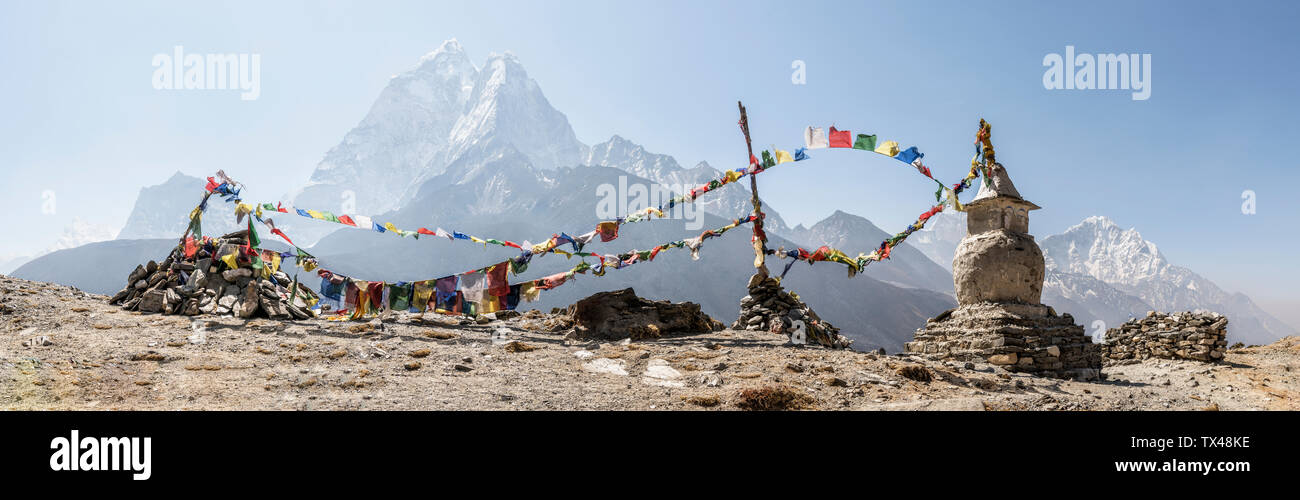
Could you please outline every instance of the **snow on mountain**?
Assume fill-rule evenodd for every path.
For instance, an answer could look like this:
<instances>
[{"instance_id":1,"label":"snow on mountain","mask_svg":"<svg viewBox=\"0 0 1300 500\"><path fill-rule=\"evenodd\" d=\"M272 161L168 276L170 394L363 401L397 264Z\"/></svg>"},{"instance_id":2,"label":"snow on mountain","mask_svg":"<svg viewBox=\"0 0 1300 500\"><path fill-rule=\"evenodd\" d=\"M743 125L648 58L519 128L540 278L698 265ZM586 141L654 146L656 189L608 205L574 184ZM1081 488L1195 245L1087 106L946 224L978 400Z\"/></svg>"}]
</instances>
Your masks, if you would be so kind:
<instances>
[{"instance_id":1,"label":"snow on mountain","mask_svg":"<svg viewBox=\"0 0 1300 500\"><path fill-rule=\"evenodd\" d=\"M1170 311L1206 309L1222 313L1229 317L1229 340L1255 344L1269 343L1294 331L1258 307L1244 294L1226 292L1209 280L1185 268L1170 264L1153 242L1145 241L1135 229L1124 230L1109 218L1093 216L1059 234L1041 240L1048 270L1090 276L1122 292L1139 298L1157 310Z\"/></svg>"},{"instance_id":2,"label":"snow on mountain","mask_svg":"<svg viewBox=\"0 0 1300 500\"><path fill-rule=\"evenodd\" d=\"M379 214L401 207L428 178L443 174L452 163L481 163L491 158L481 157L465 161L466 156L484 152L483 143L509 144L527 157L532 165L543 169L577 165L586 153L586 146L578 141L565 116L550 104L513 54L491 55L481 69L474 66L459 43L453 38L423 58L415 69L393 77L360 124L346 135L341 143L330 150L312 174L311 183L293 195L294 205L343 213Z\"/></svg>"},{"instance_id":3,"label":"snow on mountain","mask_svg":"<svg viewBox=\"0 0 1300 500\"><path fill-rule=\"evenodd\" d=\"M701 162L688 169L682 167L672 156L648 152L642 146L615 134L607 141L591 146L584 160L585 165L617 168L636 176L651 180L680 194L720 177L723 172L713 168L706 162ZM694 204L704 212L731 219L752 213L751 193L746 182L736 182L721 187L700 198ZM785 223L776 210L764 203L765 225L769 231L780 232L786 229Z\"/></svg>"},{"instance_id":4,"label":"snow on mountain","mask_svg":"<svg viewBox=\"0 0 1300 500\"><path fill-rule=\"evenodd\" d=\"M565 115L552 107L536 82L529 77L523 67L511 52L491 55L475 80L465 111L459 118L451 131L449 158L454 159L477 142L493 136L504 139L525 155L534 167L545 169L577 165L585 155L587 147L578 141Z\"/></svg>"},{"instance_id":5,"label":"snow on mountain","mask_svg":"<svg viewBox=\"0 0 1300 500\"><path fill-rule=\"evenodd\" d=\"M73 222L66 227L58 240L43 253L78 247L86 244L115 239L118 231L106 226L91 224L75 216Z\"/></svg>"}]
</instances>

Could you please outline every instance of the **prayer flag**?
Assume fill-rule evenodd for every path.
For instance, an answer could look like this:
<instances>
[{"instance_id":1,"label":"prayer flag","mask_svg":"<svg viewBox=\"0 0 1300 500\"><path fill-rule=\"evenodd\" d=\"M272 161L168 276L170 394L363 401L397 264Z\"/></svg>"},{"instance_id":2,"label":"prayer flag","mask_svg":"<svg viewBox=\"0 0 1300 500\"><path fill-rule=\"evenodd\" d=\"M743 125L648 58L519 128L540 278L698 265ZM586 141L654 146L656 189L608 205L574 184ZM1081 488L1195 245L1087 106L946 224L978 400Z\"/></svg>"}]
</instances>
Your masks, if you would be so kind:
<instances>
[{"instance_id":1,"label":"prayer flag","mask_svg":"<svg viewBox=\"0 0 1300 500\"><path fill-rule=\"evenodd\" d=\"M835 148L848 148L852 146L851 132L847 130L838 130L833 125L830 129L829 146Z\"/></svg>"},{"instance_id":2,"label":"prayer flag","mask_svg":"<svg viewBox=\"0 0 1300 500\"><path fill-rule=\"evenodd\" d=\"M783 163L796 161L794 159L788 151L776 150L776 160L778 164Z\"/></svg>"},{"instance_id":3,"label":"prayer flag","mask_svg":"<svg viewBox=\"0 0 1300 500\"><path fill-rule=\"evenodd\" d=\"M925 155L919 152L915 146L914 146L904 150L900 151L893 157L905 163L910 164L914 161L923 157Z\"/></svg>"},{"instance_id":4,"label":"prayer flag","mask_svg":"<svg viewBox=\"0 0 1300 500\"><path fill-rule=\"evenodd\" d=\"M795 156L794 161L801 161L805 160L809 158L805 151L809 148L803 147L805 148L798 148L795 152Z\"/></svg>"},{"instance_id":5,"label":"prayer flag","mask_svg":"<svg viewBox=\"0 0 1300 500\"><path fill-rule=\"evenodd\" d=\"M855 142L852 148L857 149L871 151L875 150L877 139L876 135L858 134Z\"/></svg>"},{"instance_id":6,"label":"prayer flag","mask_svg":"<svg viewBox=\"0 0 1300 500\"><path fill-rule=\"evenodd\" d=\"M875 152L888 156L892 157L898 154L898 145L896 141L886 141L879 145L875 150Z\"/></svg>"},{"instance_id":7,"label":"prayer flag","mask_svg":"<svg viewBox=\"0 0 1300 500\"><path fill-rule=\"evenodd\" d=\"M814 149L825 148L829 146L829 142L823 128L808 126L805 131L805 141L807 149Z\"/></svg>"}]
</instances>

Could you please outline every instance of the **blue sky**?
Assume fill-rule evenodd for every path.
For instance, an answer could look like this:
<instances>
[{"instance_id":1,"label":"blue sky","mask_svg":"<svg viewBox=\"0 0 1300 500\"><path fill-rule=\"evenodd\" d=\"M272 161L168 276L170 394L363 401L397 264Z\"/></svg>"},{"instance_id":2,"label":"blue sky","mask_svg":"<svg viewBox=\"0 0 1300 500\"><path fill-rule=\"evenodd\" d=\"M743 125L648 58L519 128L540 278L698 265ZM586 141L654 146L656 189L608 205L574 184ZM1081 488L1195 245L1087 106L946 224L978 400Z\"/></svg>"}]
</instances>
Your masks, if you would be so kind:
<instances>
[{"instance_id":1,"label":"blue sky","mask_svg":"<svg viewBox=\"0 0 1300 500\"><path fill-rule=\"evenodd\" d=\"M735 125L737 99L746 101L757 146L796 147L805 125L839 126L920 147L937 176L951 184L967 167L979 117L993 123L995 147L1024 196L1046 208L1034 214L1033 231L1041 237L1061 231L1090 215L1106 215L1155 242L1172 262L1192 268L1232 291L1244 291L1272 311L1300 309L1296 255L1300 209L1290 201L1300 178L1292 151L1300 126L1296 124L1300 3L1093 2L1073 7L1044 2L742 2L222 2L219 7L171 2L9 2L0 6L0 162L0 194L6 202L6 235L0 254L30 253L50 245L73 217L120 228L140 186L160 183L177 170L198 176L223 168L263 193L286 193L302 183L325 152L359 121L390 76L407 70L447 38L457 37L477 64L491 52L514 51L553 104L568 116L580 140L592 145L617 133L689 166L704 159L720 169L741 166L745 151ZM898 231L927 207L933 186L897 161L853 151L820 151L808 162L766 173L759 188L789 221L808 224L839 209L866 216L887 231ZM176 45L196 53L261 53L261 98L243 102L232 92L174 92L153 90L151 58ZM1126 91L1045 90L1043 56L1063 52L1068 44L1081 53L1150 53L1152 61L1151 99L1134 102ZM48 188L57 194L58 212L43 215L41 193ZM807 84L791 84L792 61L806 62ZM1241 214L1243 190L1257 195L1257 214Z\"/></svg>"}]
</instances>

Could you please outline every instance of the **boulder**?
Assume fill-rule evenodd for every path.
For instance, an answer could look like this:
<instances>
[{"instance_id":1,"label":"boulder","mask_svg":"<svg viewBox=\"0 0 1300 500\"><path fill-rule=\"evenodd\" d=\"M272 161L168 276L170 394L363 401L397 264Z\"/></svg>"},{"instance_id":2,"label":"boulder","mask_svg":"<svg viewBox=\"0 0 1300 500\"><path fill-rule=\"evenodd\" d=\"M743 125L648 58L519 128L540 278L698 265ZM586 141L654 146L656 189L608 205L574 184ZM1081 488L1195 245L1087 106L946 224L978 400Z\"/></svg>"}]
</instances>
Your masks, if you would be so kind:
<instances>
[{"instance_id":1,"label":"boulder","mask_svg":"<svg viewBox=\"0 0 1300 500\"><path fill-rule=\"evenodd\" d=\"M699 305L691 302L673 303L666 301L653 301L638 297L631 287L620 291L601 292L581 300L569 307L566 313L574 321L575 327L574 337L578 339L645 339L678 334L707 333L713 331L715 321L702 312Z\"/></svg>"},{"instance_id":2,"label":"boulder","mask_svg":"<svg viewBox=\"0 0 1300 500\"><path fill-rule=\"evenodd\" d=\"M240 299L231 310L237 317L246 319L251 317L258 312L260 304L260 296L258 287L250 286L243 289L245 290Z\"/></svg>"},{"instance_id":3,"label":"boulder","mask_svg":"<svg viewBox=\"0 0 1300 500\"><path fill-rule=\"evenodd\" d=\"M150 290L143 295L138 304L138 310L142 312L155 313L162 312L165 305L165 292L161 290Z\"/></svg>"}]
</instances>

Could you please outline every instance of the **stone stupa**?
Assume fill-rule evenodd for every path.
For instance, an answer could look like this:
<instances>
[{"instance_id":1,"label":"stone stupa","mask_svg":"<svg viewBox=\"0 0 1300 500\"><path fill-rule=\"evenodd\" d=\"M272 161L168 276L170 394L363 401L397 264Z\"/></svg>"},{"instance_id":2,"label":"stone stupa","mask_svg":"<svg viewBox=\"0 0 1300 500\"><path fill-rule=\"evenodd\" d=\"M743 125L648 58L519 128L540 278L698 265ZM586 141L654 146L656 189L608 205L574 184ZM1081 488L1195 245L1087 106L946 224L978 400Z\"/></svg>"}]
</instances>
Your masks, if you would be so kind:
<instances>
[{"instance_id":1,"label":"stone stupa","mask_svg":"<svg viewBox=\"0 0 1300 500\"><path fill-rule=\"evenodd\" d=\"M924 328L917 330L913 341L905 344L905 351L933 359L982 360L1012 371L1085 379L1098 377L1101 364L1100 350L1068 313L1058 316L1052 308L1040 303L1046 264L1042 252L1029 232L1029 212L1041 208L1024 199L1016 189L1001 164L993 162L975 199L966 205L967 233L956 250L952 267L959 306L930 319Z\"/></svg>"}]
</instances>

